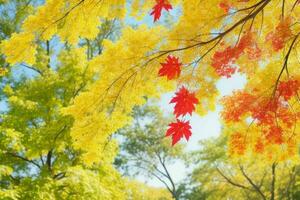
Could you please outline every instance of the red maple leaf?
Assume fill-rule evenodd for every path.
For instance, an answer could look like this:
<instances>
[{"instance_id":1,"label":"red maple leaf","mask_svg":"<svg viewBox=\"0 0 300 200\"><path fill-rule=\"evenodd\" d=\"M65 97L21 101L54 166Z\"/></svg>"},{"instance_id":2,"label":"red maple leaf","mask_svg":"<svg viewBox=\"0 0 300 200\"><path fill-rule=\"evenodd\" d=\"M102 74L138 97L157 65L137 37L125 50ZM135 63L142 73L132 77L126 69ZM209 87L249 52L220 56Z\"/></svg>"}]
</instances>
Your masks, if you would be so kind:
<instances>
[{"instance_id":1,"label":"red maple leaf","mask_svg":"<svg viewBox=\"0 0 300 200\"><path fill-rule=\"evenodd\" d=\"M195 93L190 93L183 85L179 91L174 94L176 94L175 98L174 96L170 102L171 103L176 103L175 107L174 108L174 113L176 116L177 117L182 116L180 115L185 116L186 114L190 114L190 116L195 109L195 104L198 104L199 102L197 98L195 97Z\"/></svg>"},{"instance_id":2,"label":"red maple leaf","mask_svg":"<svg viewBox=\"0 0 300 200\"><path fill-rule=\"evenodd\" d=\"M157 3L156 4L153 8L153 12L152 10L151 15L155 16L154 17L154 22L158 20L159 20L160 16L161 18L161 13L164 8L167 12L168 11L172 9L172 5L167 1L169 0L156 0Z\"/></svg>"},{"instance_id":3,"label":"red maple leaf","mask_svg":"<svg viewBox=\"0 0 300 200\"><path fill-rule=\"evenodd\" d=\"M159 71L159 76L167 76L167 79L170 80L175 79L173 78L178 78L181 72L181 63L179 63L179 58L177 58L173 56L169 55L166 60L166 63L161 63L161 69Z\"/></svg>"},{"instance_id":4,"label":"red maple leaf","mask_svg":"<svg viewBox=\"0 0 300 200\"><path fill-rule=\"evenodd\" d=\"M174 122L169 124L169 128L166 133L166 137L171 136L172 136L172 146L174 145L184 136L188 142L190 136L192 135L191 131L191 127L189 121L185 122L178 119L177 118L177 122Z\"/></svg>"}]
</instances>

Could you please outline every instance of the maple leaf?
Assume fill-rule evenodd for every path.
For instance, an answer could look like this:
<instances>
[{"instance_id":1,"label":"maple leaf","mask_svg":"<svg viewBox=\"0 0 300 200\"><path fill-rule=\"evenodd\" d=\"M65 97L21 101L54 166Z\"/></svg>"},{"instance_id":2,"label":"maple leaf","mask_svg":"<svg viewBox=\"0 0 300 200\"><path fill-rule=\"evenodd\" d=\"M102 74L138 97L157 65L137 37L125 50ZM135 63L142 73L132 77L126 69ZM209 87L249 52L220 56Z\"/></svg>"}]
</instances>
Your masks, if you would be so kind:
<instances>
[{"instance_id":1,"label":"maple leaf","mask_svg":"<svg viewBox=\"0 0 300 200\"><path fill-rule=\"evenodd\" d=\"M150 15L153 15L154 17L154 22L158 20L159 20L160 16L161 18L161 13L164 8L167 12L168 11L172 9L172 5L166 0L156 0L157 3L156 4L153 8L153 10Z\"/></svg>"},{"instance_id":2,"label":"maple leaf","mask_svg":"<svg viewBox=\"0 0 300 200\"><path fill-rule=\"evenodd\" d=\"M159 76L167 76L167 79L170 80L175 79L173 78L178 78L181 72L181 63L179 63L179 58L177 58L173 56L169 55L166 60L166 63L161 63L161 69L159 71Z\"/></svg>"},{"instance_id":3,"label":"maple leaf","mask_svg":"<svg viewBox=\"0 0 300 200\"><path fill-rule=\"evenodd\" d=\"M188 141L191 135L192 135L191 130L190 122L189 121L185 122L178 119L177 118L177 122L174 122L169 124L169 128L166 133L166 137L171 136L172 136L172 146L173 146L183 137L185 137L187 141Z\"/></svg>"},{"instance_id":4,"label":"maple leaf","mask_svg":"<svg viewBox=\"0 0 300 200\"><path fill-rule=\"evenodd\" d=\"M195 93L190 93L183 85L179 91L174 94L176 94L175 98L174 96L170 102L171 103L176 103L175 107L174 108L174 113L176 116L177 117L182 116L180 115L185 116L186 114L190 114L190 116L195 109L195 104L198 104L199 102L197 98L195 97Z\"/></svg>"}]
</instances>

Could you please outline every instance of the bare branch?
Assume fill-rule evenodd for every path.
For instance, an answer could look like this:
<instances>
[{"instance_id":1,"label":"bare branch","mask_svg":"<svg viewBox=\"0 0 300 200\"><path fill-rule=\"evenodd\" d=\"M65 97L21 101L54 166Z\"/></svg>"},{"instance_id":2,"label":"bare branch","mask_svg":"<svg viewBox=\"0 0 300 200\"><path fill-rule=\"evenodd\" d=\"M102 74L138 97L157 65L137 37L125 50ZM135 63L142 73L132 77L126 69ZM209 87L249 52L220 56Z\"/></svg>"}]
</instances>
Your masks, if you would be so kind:
<instances>
[{"instance_id":1,"label":"bare branch","mask_svg":"<svg viewBox=\"0 0 300 200\"><path fill-rule=\"evenodd\" d=\"M19 65L21 65L22 66L32 70L40 74L41 75L43 75L42 71L39 70L33 67L27 65L23 63Z\"/></svg>"},{"instance_id":2,"label":"bare branch","mask_svg":"<svg viewBox=\"0 0 300 200\"><path fill-rule=\"evenodd\" d=\"M216 168L217 172L230 184L237 187L247 190L252 190L250 189L249 188L245 186L235 182L228 177L223 173L222 172L217 166Z\"/></svg>"},{"instance_id":3,"label":"bare branch","mask_svg":"<svg viewBox=\"0 0 300 200\"><path fill-rule=\"evenodd\" d=\"M252 180L246 173L241 165L240 164L240 169L243 175L247 180L250 184L261 197L265 200L266 200L266 197L260 189L259 186L256 185Z\"/></svg>"},{"instance_id":4,"label":"bare branch","mask_svg":"<svg viewBox=\"0 0 300 200\"><path fill-rule=\"evenodd\" d=\"M25 157L19 155L15 153L9 152L5 153L14 157L30 163L36 166L36 167L41 168L41 166L37 163L36 162Z\"/></svg>"}]
</instances>

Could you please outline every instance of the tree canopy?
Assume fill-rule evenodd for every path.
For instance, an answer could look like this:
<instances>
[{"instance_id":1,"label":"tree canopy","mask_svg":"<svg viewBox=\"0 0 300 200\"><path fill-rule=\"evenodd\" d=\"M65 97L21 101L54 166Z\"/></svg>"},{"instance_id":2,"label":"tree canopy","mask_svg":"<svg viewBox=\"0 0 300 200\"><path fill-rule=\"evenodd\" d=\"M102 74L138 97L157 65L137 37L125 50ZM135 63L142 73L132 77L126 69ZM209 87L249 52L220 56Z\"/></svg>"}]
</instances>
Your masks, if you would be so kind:
<instances>
[{"instance_id":1,"label":"tree canopy","mask_svg":"<svg viewBox=\"0 0 300 200\"><path fill-rule=\"evenodd\" d=\"M271 181L271 193L259 190L248 179L243 166L238 167L233 163L242 158L249 160L259 159L275 173L276 168L287 162L296 167L299 161L299 99L300 79L298 47L300 38L299 18L300 14L299 0L190 0L186 1L176 0L44 0L0 0L0 51L1 99L6 109L1 112L0 133L0 162L1 192L5 198L18 199L56 199L127 199L128 192L125 188L126 182L113 165L119 146L112 134L134 122L133 107L144 105L148 100L157 99L167 92L174 93L169 103L174 105L174 120L162 126L166 129L164 135L172 139L169 143L171 151L180 146L181 138L189 140L192 134L191 116L197 114L202 116L215 109L219 103L223 106L221 117L223 124L222 134L228 138L226 152L232 161L232 169L241 172L262 198L276 199L277 191ZM229 79L235 76L243 76L247 80L244 88L224 97L220 97L216 85L220 79ZM160 145L166 141L158 137L157 141Z\"/></svg>"}]
</instances>

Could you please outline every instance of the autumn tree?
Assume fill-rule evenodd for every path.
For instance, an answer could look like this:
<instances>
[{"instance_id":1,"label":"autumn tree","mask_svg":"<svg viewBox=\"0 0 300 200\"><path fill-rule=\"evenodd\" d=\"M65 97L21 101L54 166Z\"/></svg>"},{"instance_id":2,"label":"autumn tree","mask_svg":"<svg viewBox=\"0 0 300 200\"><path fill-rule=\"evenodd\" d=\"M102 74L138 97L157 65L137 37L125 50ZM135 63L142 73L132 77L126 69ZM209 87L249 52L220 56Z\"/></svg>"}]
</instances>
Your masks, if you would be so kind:
<instances>
[{"instance_id":1,"label":"autumn tree","mask_svg":"<svg viewBox=\"0 0 300 200\"><path fill-rule=\"evenodd\" d=\"M8 65L7 70L22 65L40 70L45 74L54 72L46 68L48 47L55 39L75 52L84 51L94 56L81 57L79 65L95 73L91 83L84 90L79 91L77 95L69 96L69 103L58 105L61 109L58 115L64 120L71 119L70 135L74 150L82 152L79 160L87 166L93 166L113 157L112 152L117 145L109 140L112 134L132 121L130 114L134 106L141 105L146 102L144 97L157 98L165 92L176 91L171 101L174 106L174 114L177 119L170 123L166 135L172 137L174 146L183 136L187 141L192 134L188 116L196 113L203 115L215 108L218 92L215 84L222 78L230 78L236 74L241 74L247 78L246 87L221 100L224 107L222 115L229 139L229 152L235 156L258 156L273 163L289 161L294 162L298 159L298 131L299 104L298 100L299 80L299 58L297 53L299 41L299 27L298 18L300 10L298 0L213 0L209 1L191 0L187 1L173 0L132 1L118 0L107 1L81 0L48 0L35 5L31 15L23 21L18 30L1 43L1 50ZM96 39L100 32L99 26L108 20L118 20L122 28L120 36L114 40L108 39L104 40L99 54L81 47L82 42ZM146 15L154 18L150 27L142 21L134 28L126 24L129 15L138 20ZM22 102L13 97L9 97L16 105L22 104L27 109L36 108L31 102ZM175 17L167 25L161 21L172 10ZM26 87L21 85L19 90L28 95L36 95ZM39 87L52 82L44 78ZM54 109L57 105L52 105L40 110ZM18 131L19 124L10 127ZM36 68L43 59L41 68ZM45 56L41 58L41 50ZM29 123L30 128L35 125Z\"/></svg>"},{"instance_id":2,"label":"autumn tree","mask_svg":"<svg viewBox=\"0 0 300 200\"><path fill-rule=\"evenodd\" d=\"M182 184L175 181L170 169L174 163L179 161L183 162L184 156L184 145L178 145L174 148L170 148L170 140L165 138L165 134L166 128L171 119L164 116L158 108L159 107L148 105L140 107L135 107L132 116L134 120L131 126L128 126L118 131L116 135L120 137L120 153L116 160L117 165L125 175L134 176L141 174L147 177L151 177L162 183L170 193L174 199L179 199L182 192Z\"/></svg>"},{"instance_id":3,"label":"autumn tree","mask_svg":"<svg viewBox=\"0 0 300 200\"><path fill-rule=\"evenodd\" d=\"M96 150L100 143L105 143L103 136L108 136L130 121L128 115L134 106L145 103L143 96L156 97L165 91L174 90L177 82L177 89L186 88L186 95L177 93L179 101L175 101L175 114L179 119L173 123L167 135L188 138L191 134L189 122L180 118L193 112L203 114L214 108L216 98L218 94L215 84L222 77L229 78L235 73L243 73L248 81L244 89L224 99L224 111L222 116L228 126L232 123L247 127L246 118L252 121L249 131L232 132L233 136L239 133L245 140L245 146L254 152L264 154L271 159L283 159L295 155L297 143L297 112L298 70L292 66L297 65L298 26L297 17L299 10L298 1L277 0L245 1L230 1L218 0L201 3L197 1L150 1L144 2L136 0L131 3L132 16L143 15L153 8L151 14L156 22L176 6L181 7L180 17L176 23L148 28L142 24L136 28L124 27L120 38L115 42L105 41L103 54L96 56L88 62L90 67L97 69L100 75L98 80L84 93L75 98L73 106L66 108L64 113L72 115L75 120L71 135L77 146L86 152L86 161L90 163L99 161L101 153ZM49 40L57 35L63 41L76 47L81 38L94 39L99 32L97 28L103 19L124 19L126 8L124 0L117 1L61 1L48 1L39 7L37 11L22 23L21 32L13 34L10 39L2 42L2 51L11 65L22 62L32 65L36 63L37 42ZM99 133L89 131L90 127L97 124ZM268 152L274 152L274 150L281 154L271 158ZM245 133L253 132L251 139ZM134 11L139 7L139 12ZM281 151L283 145L285 150Z\"/></svg>"}]
</instances>

